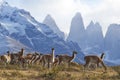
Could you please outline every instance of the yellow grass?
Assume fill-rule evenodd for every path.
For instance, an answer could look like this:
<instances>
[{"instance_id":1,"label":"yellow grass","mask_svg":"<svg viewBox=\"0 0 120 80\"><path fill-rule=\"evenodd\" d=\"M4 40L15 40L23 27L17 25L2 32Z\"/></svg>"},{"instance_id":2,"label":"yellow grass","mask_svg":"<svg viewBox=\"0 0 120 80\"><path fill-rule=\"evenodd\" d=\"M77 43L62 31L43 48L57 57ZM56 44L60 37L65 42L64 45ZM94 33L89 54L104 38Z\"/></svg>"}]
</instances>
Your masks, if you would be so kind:
<instances>
[{"instance_id":1,"label":"yellow grass","mask_svg":"<svg viewBox=\"0 0 120 80\"><path fill-rule=\"evenodd\" d=\"M29 65L27 69L21 68L17 65L8 65L5 67L1 63L0 68L0 80L116 80L120 79L120 68L119 66L115 67L108 67L108 69L106 73L104 73L104 69L102 68L98 68L95 70L89 70L83 71L83 67L82 65L78 65L73 63L70 67L69 67L65 65L57 66L53 68L49 69L41 67L43 66L37 65Z\"/></svg>"}]
</instances>

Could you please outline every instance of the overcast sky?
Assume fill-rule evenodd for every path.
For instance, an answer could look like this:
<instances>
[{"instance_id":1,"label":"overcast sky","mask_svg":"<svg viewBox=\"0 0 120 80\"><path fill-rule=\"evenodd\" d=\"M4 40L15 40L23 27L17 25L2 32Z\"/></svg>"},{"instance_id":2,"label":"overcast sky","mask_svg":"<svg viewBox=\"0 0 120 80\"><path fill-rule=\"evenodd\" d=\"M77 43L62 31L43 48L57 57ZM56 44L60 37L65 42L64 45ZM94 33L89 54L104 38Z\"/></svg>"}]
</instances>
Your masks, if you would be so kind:
<instances>
[{"instance_id":1,"label":"overcast sky","mask_svg":"<svg viewBox=\"0 0 120 80\"><path fill-rule=\"evenodd\" d=\"M95 22L99 22L101 24L104 31L105 32L107 28L108 25L112 23L120 23L120 0L6 0L10 5L15 6L19 8L20 8L24 9L30 12L32 16L40 22L42 22L47 14L50 14L55 20L59 28L66 33L70 32L69 31L72 18L76 13L76 12L80 12L83 18L83 20L86 27L91 21L92 19Z\"/></svg>"}]
</instances>

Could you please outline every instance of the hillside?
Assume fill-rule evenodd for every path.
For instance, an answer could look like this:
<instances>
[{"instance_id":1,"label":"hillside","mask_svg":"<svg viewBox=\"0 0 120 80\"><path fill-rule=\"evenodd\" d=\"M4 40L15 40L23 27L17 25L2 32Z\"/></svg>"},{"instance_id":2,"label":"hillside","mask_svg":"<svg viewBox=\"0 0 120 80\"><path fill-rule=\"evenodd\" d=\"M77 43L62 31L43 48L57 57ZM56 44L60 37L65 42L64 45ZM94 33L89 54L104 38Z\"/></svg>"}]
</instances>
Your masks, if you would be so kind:
<instances>
[{"instance_id":1,"label":"hillside","mask_svg":"<svg viewBox=\"0 0 120 80\"><path fill-rule=\"evenodd\" d=\"M95 70L88 70L84 72L83 69L82 65L77 65L79 64L72 63L72 64L69 68L65 65L57 66L51 69L47 69L42 67L41 66L36 64L37 65L29 65L27 69L25 69L21 68L16 65L8 65L5 67L2 65L0 65L0 80L116 80L120 79L120 66L114 67L108 67L108 71L105 73L103 72L103 68L98 68Z\"/></svg>"}]
</instances>

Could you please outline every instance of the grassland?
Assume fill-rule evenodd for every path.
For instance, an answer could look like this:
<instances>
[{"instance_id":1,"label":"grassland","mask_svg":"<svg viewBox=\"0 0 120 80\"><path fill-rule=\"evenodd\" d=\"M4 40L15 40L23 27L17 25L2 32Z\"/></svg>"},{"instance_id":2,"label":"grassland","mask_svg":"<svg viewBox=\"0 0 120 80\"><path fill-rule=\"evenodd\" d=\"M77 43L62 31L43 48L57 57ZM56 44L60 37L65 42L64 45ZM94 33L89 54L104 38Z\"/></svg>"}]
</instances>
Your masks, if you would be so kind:
<instances>
[{"instance_id":1,"label":"grassland","mask_svg":"<svg viewBox=\"0 0 120 80\"><path fill-rule=\"evenodd\" d=\"M27 69L21 68L17 65L8 65L5 67L4 65L0 65L0 80L119 80L120 78L120 68L119 66L113 67L108 67L108 69L106 73L104 73L104 69L102 68L98 68L95 70L89 70L83 71L83 69L82 65L74 64L74 63L69 67L65 65L57 66L50 69L44 68L42 66L38 65L29 65Z\"/></svg>"}]
</instances>

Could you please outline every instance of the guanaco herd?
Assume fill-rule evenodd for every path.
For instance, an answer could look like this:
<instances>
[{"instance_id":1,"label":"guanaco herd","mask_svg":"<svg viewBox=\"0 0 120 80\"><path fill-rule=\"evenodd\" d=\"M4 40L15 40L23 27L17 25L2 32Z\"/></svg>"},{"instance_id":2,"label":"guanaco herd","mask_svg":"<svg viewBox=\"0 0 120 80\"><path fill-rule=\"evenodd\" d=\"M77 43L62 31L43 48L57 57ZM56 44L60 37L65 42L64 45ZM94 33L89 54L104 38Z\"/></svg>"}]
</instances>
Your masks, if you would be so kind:
<instances>
[{"instance_id":1,"label":"guanaco herd","mask_svg":"<svg viewBox=\"0 0 120 80\"><path fill-rule=\"evenodd\" d=\"M52 68L51 67L53 66L60 65L65 63L69 64L67 65L70 66L70 64L74 59L76 56L77 52L75 51L73 51L72 56L70 56L66 54L64 54L60 55L60 54L55 56L55 52L54 48L50 49L53 51L51 53L47 54L43 54L35 52L36 53L29 53L25 55L24 54L24 49L22 48L19 52L15 53L14 53L7 51L7 54L1 55L0 58L0 62L4 64L6 67L6 64L18 64L22 67L24 67L29 64L31 64L31 65L36 63L40 64L44 67ZM100 66L98 65L101 64L104 68L106 72L107 68L103 62L104 52L103 54L102 52L101 57L99 57L95 55L89 55L84 57L85 63L83 66L85 71L86 67L88 69L92 67L92 68L96 68Z\"/></svg>"}]
</instances>

